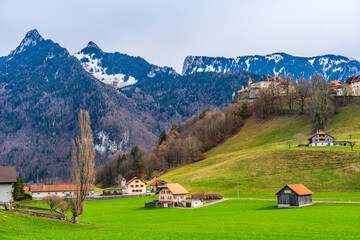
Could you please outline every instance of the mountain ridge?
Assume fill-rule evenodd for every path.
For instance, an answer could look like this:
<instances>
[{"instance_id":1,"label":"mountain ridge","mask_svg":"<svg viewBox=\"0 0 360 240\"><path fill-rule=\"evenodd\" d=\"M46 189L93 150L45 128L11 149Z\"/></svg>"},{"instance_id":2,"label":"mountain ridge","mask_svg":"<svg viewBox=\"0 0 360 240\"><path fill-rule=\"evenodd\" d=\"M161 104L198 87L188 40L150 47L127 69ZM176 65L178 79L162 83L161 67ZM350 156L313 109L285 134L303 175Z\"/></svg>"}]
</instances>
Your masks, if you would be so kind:
<instances>
[{"instance_id":1,"label":"mountain ridge","mask_svg":"<svg viewBox=\"0 0 360 240\"><path fill-rule=\"evenodd\" d=\"M287 72L292 73L296 79L302 77L310 80L312 73L318 73L331 80L338 80L345 81L348 77L358 75L360 74L360 62L357 60L339 55L329 54L319 56L309 57L292 56L292 55L282 52L275 53L264 55L255 55L241 56L234 58L217 57L197 56L187 56L184 61L182 75L189 75L195 72L224 72L238 70L243 70L261 74L270 75L270 76L283 74Z\"/></svg>"}]
</instances>

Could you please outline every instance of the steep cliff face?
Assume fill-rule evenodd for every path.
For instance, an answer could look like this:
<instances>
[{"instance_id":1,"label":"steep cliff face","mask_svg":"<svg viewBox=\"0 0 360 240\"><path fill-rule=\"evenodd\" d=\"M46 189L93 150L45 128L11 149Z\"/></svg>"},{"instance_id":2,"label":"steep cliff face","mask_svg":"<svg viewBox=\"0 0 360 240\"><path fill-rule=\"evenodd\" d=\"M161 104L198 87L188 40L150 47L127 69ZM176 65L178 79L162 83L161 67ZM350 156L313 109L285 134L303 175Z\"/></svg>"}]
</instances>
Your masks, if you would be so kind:
<instances>
[{"instance_id":1,"label":"steep cliff face","mask_svg":"<svg viewBox=\"0 0 360 240\"><path fill-rule=\"evenodd\" d=\"M7 56L0 59L0 165L15 165L26 181L30 180L47 178L64 177L69 176L70 162L71 139L75 137L78 131L77 122L77 114L80 108L89 111L91 117L97 153L96 164L100 164L115 152L136 144L150 149L157 138L156 121L148 114L137 109L136 103L114 88L100 82L85 70L77 59L70 55L66 50L50 40L44 40L37 31L33 30L28 33L17 48Z\"/></svg>"},{"instance_id":2,"label":"steep cliff face","mask_svg":"<svg viewBox=\"0 0 360 240\"><path fill-rule=\"evenodd\" d=\"M273 76L276 75L281 75L285 73L292 73L295 78L304 77L309 80L313 73L318 73L330 80L336 80L344 81L351 76L355 76L360 74L360 62L356 60L341 56L331 55L318 56L309 58L292 56L284 53L275 53L263 56L259 55L249 56L243 56L232 59L232 58L215 57L193 56L186 57L183 67L183 75L189 75L195 72L225 72L237 70L243 70L261 74Z\"/></svg>"}]
</instances>

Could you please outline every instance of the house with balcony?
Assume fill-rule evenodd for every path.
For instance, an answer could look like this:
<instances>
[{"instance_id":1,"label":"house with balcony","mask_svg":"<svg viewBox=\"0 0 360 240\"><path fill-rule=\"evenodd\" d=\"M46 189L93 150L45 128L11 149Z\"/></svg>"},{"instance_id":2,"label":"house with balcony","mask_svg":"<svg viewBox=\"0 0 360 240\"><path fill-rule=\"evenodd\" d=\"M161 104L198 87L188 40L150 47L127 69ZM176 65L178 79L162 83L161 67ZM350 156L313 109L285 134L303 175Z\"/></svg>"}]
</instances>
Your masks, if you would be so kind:
<instances>
[{"instance_id":1,"label":"house with balcony","mask_svg":"<svg viewBox=\"0 0 360 240\"><path fill-rule=\"evenodd\" d=\"M309 138L309 146L332 146L334 145L333 141L334 139L335 138L330 135L329 135L322 131L317 131L317 133Z\"/></svg>"}]
</instances>

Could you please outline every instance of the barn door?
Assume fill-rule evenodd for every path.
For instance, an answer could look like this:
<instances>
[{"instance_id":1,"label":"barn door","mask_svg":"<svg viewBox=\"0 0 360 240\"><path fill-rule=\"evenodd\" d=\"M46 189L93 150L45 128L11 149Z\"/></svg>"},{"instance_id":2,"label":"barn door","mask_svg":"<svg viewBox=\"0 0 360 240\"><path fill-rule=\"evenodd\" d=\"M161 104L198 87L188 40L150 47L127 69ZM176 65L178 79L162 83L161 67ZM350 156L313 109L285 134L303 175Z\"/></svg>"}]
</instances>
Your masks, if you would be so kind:
<instances>
[{"instance_id":1,"label":"barn door","mask_svg":"<svg viewBox=\"0 0 360 240\"><path fill-rule=\"evenodd\" d=\"M289 195L290 205L291 206L296 206L296 202L295 195Z\"/></svg>"}]
</instances>

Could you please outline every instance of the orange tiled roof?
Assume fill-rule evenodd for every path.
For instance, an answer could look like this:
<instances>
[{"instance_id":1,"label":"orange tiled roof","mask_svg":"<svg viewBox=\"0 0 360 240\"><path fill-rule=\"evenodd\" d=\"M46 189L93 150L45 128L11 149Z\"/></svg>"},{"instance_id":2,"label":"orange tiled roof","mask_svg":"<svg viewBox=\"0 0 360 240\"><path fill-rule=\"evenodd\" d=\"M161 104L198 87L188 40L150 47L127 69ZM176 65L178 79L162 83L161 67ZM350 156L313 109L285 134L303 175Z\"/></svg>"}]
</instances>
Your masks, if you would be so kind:
<instances>
[{"instance_id":1,"label":"orange tiled roof","mask_svg":"<svg viewBox=\"0 0 360 240\"><path fill-rule=\"evenodd\" d=\"M133 178L127 182L126 181L126 185L129 185L132 181L136 180L136 179L141 181L142 182L146 184L145 182L144 182L140 179L136 177Z\"/></svg>"},{"instance_id":2,"label":"orange tiled roof","mask_svg":"<svg viewBox=\"0 0 360 240\"><path fill-rule=\"evenodd\" d=\"M175 195L184 194L188 194L189 192L181 185L177 183L173 183L175 184L166 184L158 189L157 194L161 189L165 188L169 189L171 193Z\"/></svg>"},{"instance_id":3,"label":"orange tiled roof","mask_svg":"<svg viewBox=\"0 0 360 240\"><path fill-rule=\"evenodd\" d=\"M299 195L309 195L314 193L311 191L302 184L289 184L291 185L286 185L294 191Z\"/></svg>"},{"instance_id":4,"label":"orange tiled roof","mask_svg":"<svg viewBox=\"0 0 360 240\"><path fill-rule=\"evenodd\" d=\"M24 190L25 192L29 192L30 191L30 187L28 187L24 186Z\"/></svg>"},{"instance_id":5,"label":"orange tiled roof","mask_svg":"<svg viewBox=\"0 0 360 240\"><path fill-rule=\"evenodd\" d=\"M149 185L152 186L156 186L156 184L160 184L162 182L166 182L162 180L155 180L154 182Z\"/></svg>"},{"instance_id":6,"label":"orange tiled roof","mask_svg":"<svg viewBox=\"0 0 360 240\"><path fill-rule=\"evenodd\" d=\"M333 80L335 81L331 81L329 84L330 86L337 87L342 85L340 81L338 80Z\"/></svg>"},{"instance_id":7,"label":"orange tiled roof","mask_svg":"<svg viewBox=\"0 0 360 240\"><path fill-rule=\"evenodd\" d=\"M72 184L67 184L69 185L31 185L30 190L32 192L52 192L69 191L76 191L76 185ZM96 189L95 188L94 185L90 185L88 189L92 191Z\"/></svg>"}]
</instances>

